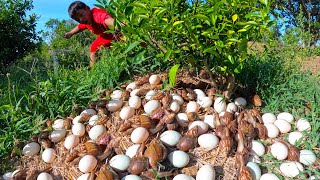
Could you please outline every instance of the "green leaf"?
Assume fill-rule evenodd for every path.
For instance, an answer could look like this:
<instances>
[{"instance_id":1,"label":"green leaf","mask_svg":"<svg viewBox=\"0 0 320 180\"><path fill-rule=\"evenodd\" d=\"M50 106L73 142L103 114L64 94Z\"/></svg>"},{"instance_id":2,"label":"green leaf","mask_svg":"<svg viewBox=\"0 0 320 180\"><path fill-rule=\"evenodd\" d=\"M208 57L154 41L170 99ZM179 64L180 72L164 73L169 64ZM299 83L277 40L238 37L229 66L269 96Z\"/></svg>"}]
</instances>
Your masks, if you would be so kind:
<instances>
[{"instance_id":1,"label":"green leaf","mask_svg":"<svg viewBox=\"0 0 320 180\"><path fill-rule=\"evenodd\" d=\"M139 41L134 41L136 42L131 43L124 53L125 54L126 54L130 51L140 43Z\"/></svg>"},{"instance_id":2,"label":"green leaf","mask_svg":"<svg viewBox=\"0 0 320 180\"><path fill-rule=\"evenodd\" d=\"M172 52L172 50L170 49L165 53L164 60L165 61L169 60L170 56Z\"/></svg>"},{"instance_id":3,"label":"green leaf","mask_svg":"<svg viewBox=\"0 0 320 180\"><path fill-rule=\"evenodd\" d=\"M210 22L210 18L202 14L196 14L198 15L194 15L193 18L198 18L196 19L204 20Z\"/></svg>"},{"instance_id":4,"label":"green leaf","mask_svg":"<svg viewBox=\"0 0 320 180\"><path fill-rule=\"evenodd\" d=\"M147 9L146 5L141 3L135 2L132 3L127 6L141 7L139 8Z\"/></svg>"},{"instance_id":5,"label":"green leaf","mask_svg":"<svg viewBox=\"0 0 320 180\"><path fill-rule=\"evenodd\" d=\"M238 15L236 14L235 13L232 17L233 22L234 22L238 19Z\"/></svg>"},{"instance_id":6,"label":"green leaf","mask_svg":"<svg viewBox=\"0 0 320 180\"><path fill-rule=\"evenodd\" d=\"M231 38L226 41L231 42L233 42L240 43L241 41L237 39Z\"/></svg>"},{"instance_id":7,"label":"green leaf","mask_svg":"<svg viewBox=\"0 0 320 180\"><path fill-rule=\"evenodd\" d=\"M180 67L180 64L178 64L174 65L174 66L170 68L169 73L169 82L170 86L174 87L173 86L175 85L176 77L177 72L179 67Z\"/></svg>"},{"instance_id":8,"label":"green leaf","mask_svg":"<svg viewBox=\"0 0 320 180\"><path fill-rule=\"evenodd\" d=\"M184 22L185 21L177 21L173 23L173 26L175 26Z\"/></svg>"},{"instance_id":9,"label":"green leaf","mask_svg":"<svg viewBox=\"0 0 320 180\"><path fill-rule=\"evenodd\" d=\"M238 30L238 32L246 32L248 30L246 29L242 29Z\"/></svg>"},{"instance_id":10,"label":"green leaf","mask_svg":"<svg viewBox=\"0 0 320 180\"><path fill-rule=\"evenodd\" d=\"M260 0L260 3L264 4L266 7L268 5L268 1L266 0Z\"/></svg>"},{"instance_id":11,"label":"green leaf","mask_svg":"<svg viewBox=\"0 0 320 180\"><path fill-rule=\"evenodd\" d=\"M246 15L245 14L245 18L249 19L250 18L255 18L253 17L257 18L261 18L261 15L259 14L254 13L250 13Z\"/></svg>"}]
</instances>

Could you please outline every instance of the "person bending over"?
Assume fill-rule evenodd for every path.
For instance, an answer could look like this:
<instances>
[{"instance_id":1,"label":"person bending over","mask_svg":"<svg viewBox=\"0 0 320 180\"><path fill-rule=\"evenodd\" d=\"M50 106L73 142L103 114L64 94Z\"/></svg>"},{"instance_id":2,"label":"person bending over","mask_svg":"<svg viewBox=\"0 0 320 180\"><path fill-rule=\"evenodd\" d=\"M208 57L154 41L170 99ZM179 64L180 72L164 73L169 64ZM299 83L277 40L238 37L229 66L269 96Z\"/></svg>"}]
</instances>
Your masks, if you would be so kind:
<instances>
[{"instance_id":1,"label":"person bending over","mask_svg":"<svg viewBox=\"0 0 320 180\"><path fill-rule=\"evenodd\" d=\"M71 3L68 9L69 16L74 20L80 23L74 28L70 31L64 34L64 37L68 39L74 35L83 31L84 30L89 29L93 33L97 35L97 37L92 43L90 49L90 67L92 68L96 61L96 53L101 47L105 47L109 48L113 40L119 40L119 36L116 36L112 33L106 33L105 31L109 30L109 26L114 26L114 19L103 9L93 7L92 9L84 3L80 1L76 1ZM117 30L116 26L114 29Z\"/></svg>"}]
</instances>

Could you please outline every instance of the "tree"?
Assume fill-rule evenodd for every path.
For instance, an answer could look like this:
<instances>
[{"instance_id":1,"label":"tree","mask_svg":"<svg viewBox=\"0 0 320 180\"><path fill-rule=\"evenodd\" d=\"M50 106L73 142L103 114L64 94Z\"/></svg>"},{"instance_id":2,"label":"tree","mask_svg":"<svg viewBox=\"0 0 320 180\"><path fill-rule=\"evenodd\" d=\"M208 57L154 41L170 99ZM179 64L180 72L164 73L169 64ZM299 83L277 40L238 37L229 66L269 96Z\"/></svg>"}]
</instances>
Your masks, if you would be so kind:
<instances>
[{"instance_id":1,"label":"tree","mask_svg":"<svg viewBox=\"0 0 320 180\"><path fill-rule=\"evenodd\" d=\"M124 0L120 1L114 0L109 1L103 0L98 0L102 4L100 7L104 7L114 16L117 27L121 28L128 38L128 42L133 44L128 47L139 44L139 40L148 43L148 51L154 53L152 58L161 60L165 62L170 61L174 64L180 64L181 66L206 67L210 69L211 82L214 87L220 89L224 92L225 97L230 98L235 89L235 76L243 69L244 61L248 59L248 41L258 39L269 30L269 26L273 23L269 17L270 3L266 0L208 0L204 1L200 0L168 0L164 1L158 0ZM213 74L220 77L214 79ZM127 24L122 27L121 24Z\"/></svg>"},{"instance_id":2,"label":"tree","mask_svg":"<svg viewBox=\"0 0 320 180\"><path fill-rule=\"evenodd\" d=\"M314 40L309 44L313 46L320 37L320 31L319 33L320 24L320 0L276 0L273 4L273 9L272 13L277 17L281 17L282 18L287 19L287 24L296 27L298 27L304 28L304 30L310 33L314 36ZM301 27L301 23L298 21L302 21L300 16L302 13L303 22L302 27Z\"/></svg>"},{"instance_id":3,"label":"tree","mask_svg":"<svg viewBox=\"0 0 320 180\"><path fill-rule=\"evenodd\" d=\"M0 72L5 73L7 67L9 66L17 60L25 56L29 52L33 50L38 47L41 41L36 30L36 24L37 16L34 14L27 16L25 13L33 8L32 0L1 0L0 3L0 59Z\"/></svg>"}]
</instances>

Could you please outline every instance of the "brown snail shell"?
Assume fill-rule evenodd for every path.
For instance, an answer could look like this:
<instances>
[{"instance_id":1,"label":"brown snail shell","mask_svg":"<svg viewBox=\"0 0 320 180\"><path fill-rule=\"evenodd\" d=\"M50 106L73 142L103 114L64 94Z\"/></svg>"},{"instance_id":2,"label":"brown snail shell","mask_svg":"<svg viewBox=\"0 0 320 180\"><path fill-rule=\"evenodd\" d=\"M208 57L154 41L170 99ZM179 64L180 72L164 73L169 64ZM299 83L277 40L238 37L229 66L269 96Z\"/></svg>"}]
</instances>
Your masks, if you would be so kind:
<instances>
[{"instance_id":1,"label":"brown snail shell","mask_svg":"<svg viewBox=\"0 0 320 180\"><path fill-rule=\"evenodd\" d=\"M128 168L128 171L129 173L138 175L147 170L149 163L148 158L142 156L140 157L135 157L132 159Z\"/></svg>"},{"instance_id":2,"label":"brown snail shell","mask_svg":"<svg viewBox=\"0 0 320 180\"><path fill-rule=\"evenodd\" d=\"M138 116L134 116L128 119L132 124L133 125L140 127L143 127L149 129L152 125L152 120L149 116L143 115L136 115Z\"/></svg>"},{"instance_id":3,"label":"brown snail shell","mask_svg":"<svg viewBox=\"0 0 320 180\"><path fill-rule=\"evenodd\" d=\"M157 141L152 141L154 142L151 142L146 150L145 149L144 156L147 157L149 159L149 163L152 167L156 167L157 166L157 162L159 162L165 159L167 155L167 150L165 146L161 143Z\"/></svg>"},{"instance_id":4,"label":"brown snail shell","mask_svg":"<svg viewBox=\"0 0 320 180\"><path fill-rule=\"evenodd\" d=\"M259 107L262 106L262 101L259 95L254 95L252 100L254 105L255 106Z\"/></svg>"},{"instance_id":5,"label":"brown snail shell","mask_svg":"<svg viewBox=\"0 0 320 180\"><path fill-rule=\"evenodd\" d=\"M155 110L154 110L151 115L151 118L154 120L158 120L158 121L164 117L165 115L165 110L163 108L159 108Z\"/></svg>"},{"instance_id":6,"label":"brown snail shell","mask_svg":"<svg viewBox=\"0 0 320 180\"><path fill-rule=\"evenodd\" d=\"M187 115L189 121L192 122L197 120L198 118L199 120L199 117L197 113L195 112L188 112Z\"/></svg>"},{"instance_id":7,"label":"brown snail shell","mask_svg":"<svg viewBox=\"0 0 320 180\"><path fill-rule=\"evenodd\" d=\"M177 145L177 147L179 150L187 152L188 151L191 149L195 148L197 144L197 138L195 137L187 136L183 136L179 141Z\"/></svg>"}]
</instances>

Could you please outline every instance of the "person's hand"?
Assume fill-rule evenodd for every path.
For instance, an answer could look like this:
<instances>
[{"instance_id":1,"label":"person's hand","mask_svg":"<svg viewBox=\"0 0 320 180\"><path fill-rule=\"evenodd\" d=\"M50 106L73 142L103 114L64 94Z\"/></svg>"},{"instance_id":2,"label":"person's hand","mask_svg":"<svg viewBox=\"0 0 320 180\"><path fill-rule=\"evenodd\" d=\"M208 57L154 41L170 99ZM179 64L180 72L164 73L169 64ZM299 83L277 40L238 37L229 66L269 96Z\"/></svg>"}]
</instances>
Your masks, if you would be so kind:
<instances>
[{"instance_id":1,"label":"person's hand","mask_svg":"<svg viewBox=\"0 0 320 180\"><path fill-rule=\"evenodd\" d=\"M69 32L68 32L64 34L64 38L68 39L72 37L73 34Z\"/></svg>"}]
</instances>

